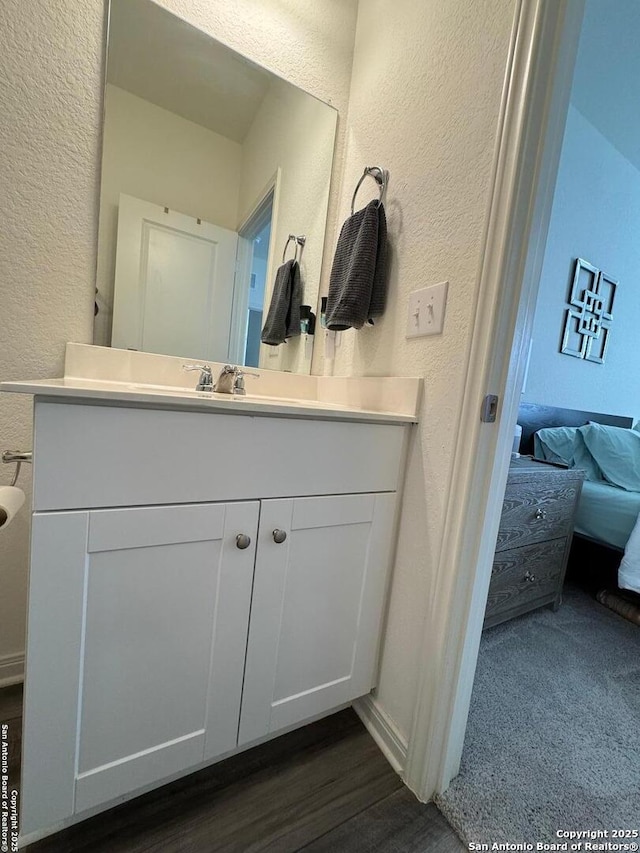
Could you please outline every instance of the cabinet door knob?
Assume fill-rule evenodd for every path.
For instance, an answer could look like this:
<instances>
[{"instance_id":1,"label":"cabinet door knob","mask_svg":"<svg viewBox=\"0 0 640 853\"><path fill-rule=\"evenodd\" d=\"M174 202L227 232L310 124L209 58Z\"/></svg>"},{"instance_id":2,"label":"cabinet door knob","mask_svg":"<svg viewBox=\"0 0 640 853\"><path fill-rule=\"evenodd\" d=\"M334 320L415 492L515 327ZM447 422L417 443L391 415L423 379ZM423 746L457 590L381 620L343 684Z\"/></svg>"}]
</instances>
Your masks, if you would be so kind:
<instances>
[{"instance_id":1,"label":"cabinet door knob","mask_svg":"<svg viewBox=\"0 0 640 853\"><path fill-rule=\"evenodd\" d=\"M244 534L238 534L236 537L236 547L241 550L243 550L249 547L251 543L251 539L248 535Z\"/></svg>"},{"instance_id":2,"label":"cabinet door knob","mask_svg":"<svg viewBox=\"0 0 640 853\"><path fill-rule=\"evenodd\" d=\"M546 518L547 514L546 510L541 508L536 509L535 518L538 520L542 520Z\"/></svg>"},{"instance_id":3,"label":"cabinet door knob","mask_svg":"<svg viewBox=\"0 0 640 853\"><path fill-rule=\"evenodd\" d=\"M287 535L286 531L279 529L273 529L273 539L276 544L281 544L287 539Z\"/></svg>"},{"instance_id":4,"label":"cabinet door knob","mask_svg":"<svg viewBox=\"0 0 640 853\"><path fill-rule=\"evenodd\" d=\"M525 575L525 580L532 583L536 581L536 578L534 574L531 574L528 570Z\"/></svg>"}]
</instances>

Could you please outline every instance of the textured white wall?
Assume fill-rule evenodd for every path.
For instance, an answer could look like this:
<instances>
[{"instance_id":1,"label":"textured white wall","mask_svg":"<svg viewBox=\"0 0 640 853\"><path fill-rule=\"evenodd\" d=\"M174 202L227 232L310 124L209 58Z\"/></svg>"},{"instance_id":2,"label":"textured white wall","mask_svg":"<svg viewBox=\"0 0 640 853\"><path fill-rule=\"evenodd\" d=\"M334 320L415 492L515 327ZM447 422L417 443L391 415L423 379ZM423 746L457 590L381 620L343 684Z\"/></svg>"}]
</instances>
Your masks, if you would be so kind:
<instances>
[{"instance_id":1,"label":"textured white wall","mask_svg":"<svg viewBox=\"0 0 640 853\"><path fill-rule=\"evenodd\" d=\"M638 350L638 329L640 325L640 242L637 235L640 222L640 171L615 148L575 107L571 106L568 114L535 315L531 356L524 399L535 403L639 417L640 413L640 354ZM614 316L605 363L601 365L564 355L559 351L575 257L581 257L620 280L615 299Z\"/></svg>"},{"instance_id":2,"label":"textured white wall","mask_svg":"<svg viewBox=\"0 0 640 853\"><path fill-rule=\"evenodd\" d=\"M2 314L0 329L0 373L4 379L53 376L61 374L65 341L91 342L92 336L100 154L104 12L103 0L2 0L0 7L0 114L5 117L0 126L0 279ZM344 118L347 108L357 6L357 0L215 0L166 0L161 4L245 55L336 106ZM26 511L0 538L1 601L0 606L0 657L23 651L28 538L27 515ZM28 399L5 396L0 401L0 442L2 446L29 447L31 443L31 405ZM334 165L334 175L340 175L340 158ZM9 472L0 472L5 483Z\"/></svg>"},{"instance_id":3,"label":"textured white wall","mask_svg":"<svg viewBox=\"0 0 640 853\"><path fill-rule=\"evenodd\" d=\"M274 81L265 96L242 146L243 158L240 197L240 222L244 221L260 200L261 194L279 167L280 173L277 208L274 212L273 235L275 256L267 273L265 317L269 307L276 269L282 262L282 253L289 233L307 237L303 252L299 254L301 277L304 289L304 302L316 310L322 267L325 230L337 116L335 110L280 81ZM260 367L308 373L311 365L309 348L302 337L297 337L278 347L261 346ZM293 257L293 244L289 244L287 258Z\"/></svg>"},{"instance_id":4,"label":"textured white wall","mask_svg":"<svg viewBox=\"0 0 640 853\"><path fill-rule=\"evenodd\" d=\"M94 344L110 345L113 300L119 195L125 193L232 230L237 227L242 151L242 145L112 85L107 85L106 94L96 284L99 291L100 315L95 319Z\"/></svg>"},{"instance_id":5,"label":"textured white wall","mask_svg":"<svg viewBox=\"0 0 640 853\"><path fill-rule=\"evenodd\" d=\"M100 2L2 0L0 7L0 185L0 303L3 311L0 326L0 373L3 380L60 375L66 340L90 342L92 334L97 215L104 11ZM28 506L0 536L0 666L4 656L23 652L28 540ZM22 449L31 448L31 399L1 394L0 405L0 446ZM10 471L0 471L1 483L7 483ZM29 469L21 482L29 483Z\"/></svg>"},{"instance_id":6,"label":"textured white wall","mask_svg":"<svg viewBox=\"0 0 640 853\"><path fill-rule=\"evenodd\" d=\"M474 313L483 233L488 206L497 121L516 0L394 0L369 0L360 4L348 121L344 184L340 207L342 217L348 214L353 188L365 165L378 164L390 170L390 183L386 206L392 251L387 312L376 327L343 333L334 368L334 374L423 376L426 382L420 422L411 447L379 687L378 701L406 738L409 732L418 678L417 658L426 603L432 591L439 553ZM445 279L451 283L443 335L406 341L405 335L408 294L413 290ZM368 199L363 189L361 203Z\"/></svg>"}]
</instances>

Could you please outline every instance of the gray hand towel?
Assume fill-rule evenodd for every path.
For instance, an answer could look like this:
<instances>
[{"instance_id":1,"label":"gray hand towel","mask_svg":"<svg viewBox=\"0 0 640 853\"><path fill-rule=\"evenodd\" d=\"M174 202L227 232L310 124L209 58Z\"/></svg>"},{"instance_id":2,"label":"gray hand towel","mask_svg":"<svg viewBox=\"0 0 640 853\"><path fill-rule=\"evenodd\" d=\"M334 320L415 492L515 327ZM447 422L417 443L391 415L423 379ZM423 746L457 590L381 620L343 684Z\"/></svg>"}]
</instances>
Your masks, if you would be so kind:
<instances>
[{"instance_id":1,"label":"gray hand towel","mask_svg":"<svg viewBox=\"0 0 640 853\"><path fill-rule=\"evenodd\" d=\"M343 225L338 241L331 273L326 313L326 324L329 329L337 331L353 328L360 329L365 323L383 314L386 300L386 250L387 230L384 206L374 199L365 207L348 218Z\"/></svg>"},{"instance_id":2,"label":"gray hand towel","mask_svg":"<svg viewBox=\"0 0 640 853\"><path fill-rule=\"evenodd\" d=\"M294 260L289 260L278 268L268 313L261 335L261 340L263 344L274 346L284 343L286 339L300 335L300 308L303 296L299 264Z\"/></svg>"}]
</instances>

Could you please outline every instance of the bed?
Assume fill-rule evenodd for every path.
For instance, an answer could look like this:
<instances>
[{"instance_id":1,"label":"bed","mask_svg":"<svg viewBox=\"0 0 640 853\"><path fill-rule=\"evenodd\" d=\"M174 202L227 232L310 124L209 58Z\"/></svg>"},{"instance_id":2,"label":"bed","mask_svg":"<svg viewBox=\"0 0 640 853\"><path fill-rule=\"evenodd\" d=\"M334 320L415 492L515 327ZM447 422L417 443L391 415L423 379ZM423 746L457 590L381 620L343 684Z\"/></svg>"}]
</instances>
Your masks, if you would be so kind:
<instances>
[{"instance_id":1,"label":"bed","mask_svg":"<svg viewBox=\"0 0 640 853\"><path fill-rule=\"evenodd\" d=\"M627 491L604 482L585 481L576 519L575 533L611 547L622 553L634 528L640 512L640 493Z\"/></svg>"},{"instance_id":2,"label":"bed","mask_svg":"<svg viewBox=\"0 0 640 853\"><path fill-rule=\"evenodd\" d=\"M567 575L594 593L603 588L631 590L640 594L640 523L636 525L640 512L640 492L619 487L603 479L587 479L584 483L577 514ZM586 427L589 423L631 430L634 420L629 417L536 405L525 403L520 406L518 422L522 427L520 453L544 457L544 451L536 434L541 430L559 427ZM603 476L596 464L597 473L594 477ZM605 433L598 426L592 429ZM636 444L640 446L640 433ZM585 458L593 462L588 453ZM575 467L585 467L578 462ZM623 556L627 546L627 557Z\"/></svg>"}]
</instances>

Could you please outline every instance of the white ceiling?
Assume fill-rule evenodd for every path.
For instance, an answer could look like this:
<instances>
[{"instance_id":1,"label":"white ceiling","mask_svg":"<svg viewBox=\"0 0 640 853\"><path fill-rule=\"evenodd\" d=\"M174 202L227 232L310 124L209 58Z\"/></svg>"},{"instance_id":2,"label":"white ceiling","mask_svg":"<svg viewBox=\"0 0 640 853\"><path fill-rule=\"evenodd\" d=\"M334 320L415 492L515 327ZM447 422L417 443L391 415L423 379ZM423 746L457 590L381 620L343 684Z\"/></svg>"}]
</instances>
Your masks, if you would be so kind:
<instances>
[{"instance_id":1,"label":"white ceiling","mask_svg":"<svg viewBox=\"0 0 640 853\"><path fill-rule=\"evenodd\" d=\"M580 111L636 168L640 168L640 0L587 0L574 77L571 100Z\"/></svg>"},{"instance_id":2,"label":"white ceiling","mask_svg":"<svg viewBox=\"0 0 640 853\"><path fill-rule=\"evenodd\" d=\"M242 142L274 76L220 43L148 0L111 0L107 78L108 82L185 118L238 142Z\"/></svg>"}]
</instances>

